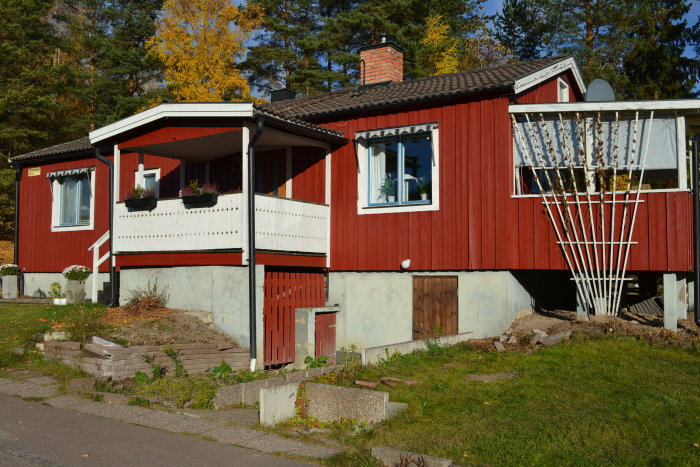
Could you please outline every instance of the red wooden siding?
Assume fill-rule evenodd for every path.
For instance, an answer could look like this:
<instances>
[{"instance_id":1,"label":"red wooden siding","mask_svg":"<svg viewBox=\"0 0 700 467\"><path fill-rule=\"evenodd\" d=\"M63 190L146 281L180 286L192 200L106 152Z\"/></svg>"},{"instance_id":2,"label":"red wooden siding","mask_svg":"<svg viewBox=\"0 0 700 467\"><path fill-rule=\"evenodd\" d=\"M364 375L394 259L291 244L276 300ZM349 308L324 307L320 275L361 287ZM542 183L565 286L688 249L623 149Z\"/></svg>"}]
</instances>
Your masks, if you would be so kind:
<instances>
[{"instance_id":1,"label":"red wooden siding","mask_svg":"<svg viewBox=\"0 0 700 467\"><path fill-rule=\"evenodd\" d=\"M19 265L24 272L61 272L65 267L75 264L87 265L92 268L92 253L87 249L109 229L109 171L106 165L91 157L86 157L51 163L23 166L20 193L19 233L20 237L18 250L19 256ZM83 167L94 167L95 184L94 229L57 232L51 232L52 212L52 204L51 183L45 174L53 171ZM32 167L40 167L42 173L38 176L28 177L28 169ZM108 261L101 266L100 271L108 271ZM104 245L101 249L103 253L108 245Z\"/></svg>"},{"instance_id":2,"label":"red wooden siding","mask_svg":"<svg viewBox=\"0 0 700 467\"><path fill-rule=\"evenodd\" d=\"M325 276L321 273L266 270L264 288L264 362L266 366L293 362L295 353L295 312L296 308L325 306Z\"/></svg>"},{"instance_id":3,"label":"red wooden siding","mask_svg":"<svg viewBox=\"0 0 700 467\"><path fill-rule=\"evenodd\" d=\"M160 198L177 197L180 188L179 183L179 174L180 160L169 158L144 154L144 169L160 168ZM119 201L125 200L128 194L135 185L139 156L137 153L122 153L120 156L120 173L119 184L120 188L119 197Z\"/></svg>"},{"instance_id":4,"label":"red wooden siding","mask_svg":"<svg viewBox=\"0 0 700 467\"><path fill-rule=\"evenodd\" d=\"M292 199L321 203L325 203L325 150L320 148L306 147L293 147L292 152Z\"/></svg>"},{"instance_id":5,"label":"red wooden siding","mask_svg":"<svg viewBox=\"0 0 700 467\"><path fill-rule=\"evenodd\" d=\"M376 270L399 271L401 260L411 258L411 270L567 269L565 262L539 198L513 198L512 130L508 110L509 100L505 96L478 100L449 103L428 108L365 116L340 122L325 122L324 126L343 131L346 137L353 138L355 133L362 130L437 121L439 126L440 211L357 215L357 157L354 142L334 151L332 162L331 270ZM644 194L651 202L640 205L634 239L640 243L632 248L629 269L688 271L692 269L691 195L686 192ZM522 97L522 101L552 101L556 96L556 80L549 80Z\"/></svg>"}]
</instances>

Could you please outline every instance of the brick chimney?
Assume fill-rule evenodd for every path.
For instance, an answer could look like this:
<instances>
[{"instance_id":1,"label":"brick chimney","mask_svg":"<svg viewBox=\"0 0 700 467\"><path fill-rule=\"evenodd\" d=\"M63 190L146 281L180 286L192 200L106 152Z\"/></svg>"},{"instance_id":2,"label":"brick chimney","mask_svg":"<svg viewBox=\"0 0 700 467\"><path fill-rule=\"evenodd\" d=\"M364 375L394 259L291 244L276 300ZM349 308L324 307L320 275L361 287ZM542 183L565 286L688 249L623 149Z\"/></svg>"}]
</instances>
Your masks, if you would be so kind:
<instances>
[{"instance_id":1,"label":"brick chimney","mask_svg":"<svg viewBox=\"0 0 700 467\"><path fill-rule=\"evenodd\" d=\"M403 61L404 51L397 45L392 42L386 42L386 36L382 36L381 42L376 44L363 47L359 49L361 62L360 66L361 76L361 85L368 85L390 81L395 82L399 82L403 81Z\"/></svg>"}]
</instances>

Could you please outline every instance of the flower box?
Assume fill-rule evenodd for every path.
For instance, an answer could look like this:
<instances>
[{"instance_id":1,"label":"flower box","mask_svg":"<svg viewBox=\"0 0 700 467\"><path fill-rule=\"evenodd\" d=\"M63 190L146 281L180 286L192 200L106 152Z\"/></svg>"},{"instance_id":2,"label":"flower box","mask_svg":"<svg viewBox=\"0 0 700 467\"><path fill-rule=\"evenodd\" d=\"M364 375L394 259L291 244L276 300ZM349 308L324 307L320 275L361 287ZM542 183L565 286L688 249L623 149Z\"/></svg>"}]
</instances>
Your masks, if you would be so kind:
<instances>
[{"instance_id":1,"label":"flower box","mask_svg":"<svg viewBox=\"0 0 700 467\"><path fill-rule=\"evenodd\" d=\"M154 209L157 205L157 198L134 198L132 199L126 199L124 203L126 207L136 210L150 210Z\"/></svg>"},{"instance_id":2,"label":"flower box","mask_svg":"<svg viewBox=\"0 0 700 467\"><path fill-rule=\"evenodd\" d=\"M218 193L202 193L204 194L192 195L188 195L182 196L183 203L186 205L199 206L212 206L216 204L218 199Z\"/></svg>"}]
</instances>

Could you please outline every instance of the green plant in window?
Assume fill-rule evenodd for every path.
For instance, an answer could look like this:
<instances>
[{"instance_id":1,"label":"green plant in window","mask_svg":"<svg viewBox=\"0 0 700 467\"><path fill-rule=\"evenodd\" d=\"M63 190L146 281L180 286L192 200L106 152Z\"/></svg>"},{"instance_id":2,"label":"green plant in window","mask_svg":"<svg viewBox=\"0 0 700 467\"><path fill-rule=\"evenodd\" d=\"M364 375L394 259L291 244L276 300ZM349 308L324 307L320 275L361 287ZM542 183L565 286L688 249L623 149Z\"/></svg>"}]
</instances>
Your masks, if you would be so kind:
<instances>
[{"instance_id":1,"label":"green plant in window","mask_svg":"<svg viewBox=\"0 0 700 467\"><path fill-rule=\"evenodd\" d=\"M386 175L379 189L380 195L388 202L392 202L396 195L397 179L391 174L386 174Z\"/></svg>"},{"instance_id":2,"label":"green plant in window","mask_svg":"<svg viewBox=\"0 0 700 467\"><path fill-rule=\"evenodd\" d=\"M127 199L136 199L155 198L155 191L153 190L146 189L138 185L133 187L131 191L127 195Z\"/></svg>"}]
</instances>

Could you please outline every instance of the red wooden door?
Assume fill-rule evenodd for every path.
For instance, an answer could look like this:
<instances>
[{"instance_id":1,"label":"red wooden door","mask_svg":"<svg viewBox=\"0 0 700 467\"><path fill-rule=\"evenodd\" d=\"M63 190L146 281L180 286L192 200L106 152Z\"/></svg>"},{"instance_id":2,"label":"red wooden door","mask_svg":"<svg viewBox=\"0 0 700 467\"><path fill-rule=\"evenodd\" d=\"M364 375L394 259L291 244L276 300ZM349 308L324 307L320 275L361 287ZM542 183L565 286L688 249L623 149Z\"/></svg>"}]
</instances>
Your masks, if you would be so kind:
<instances>
[{"instance_id":1,"label":"red wooden door","mask_svg":"<svg viewBox=\"0 0 700 467\"><path fill-rule=\"evenodd\" d=\"M315 357L328 356L328 363L335 363L336 341L336 335L335 331L336 321L336 312L330 313L318 313L315 317Z\"/></svg>"},{"instance_id":2,"label":"red wooden door","mask_svg":"<svg viewBox=\"0 0 700 467\"><path fill-rule=\"evenodd\" d=\"M266 270L264 288L265 292L264 303L264 331L265 365L274 365L294 362L295 355L295 308L317 307L325 306L325 277L323 273L317 272L301 272L277 270Z\"/></svg>"}]
</instances>

